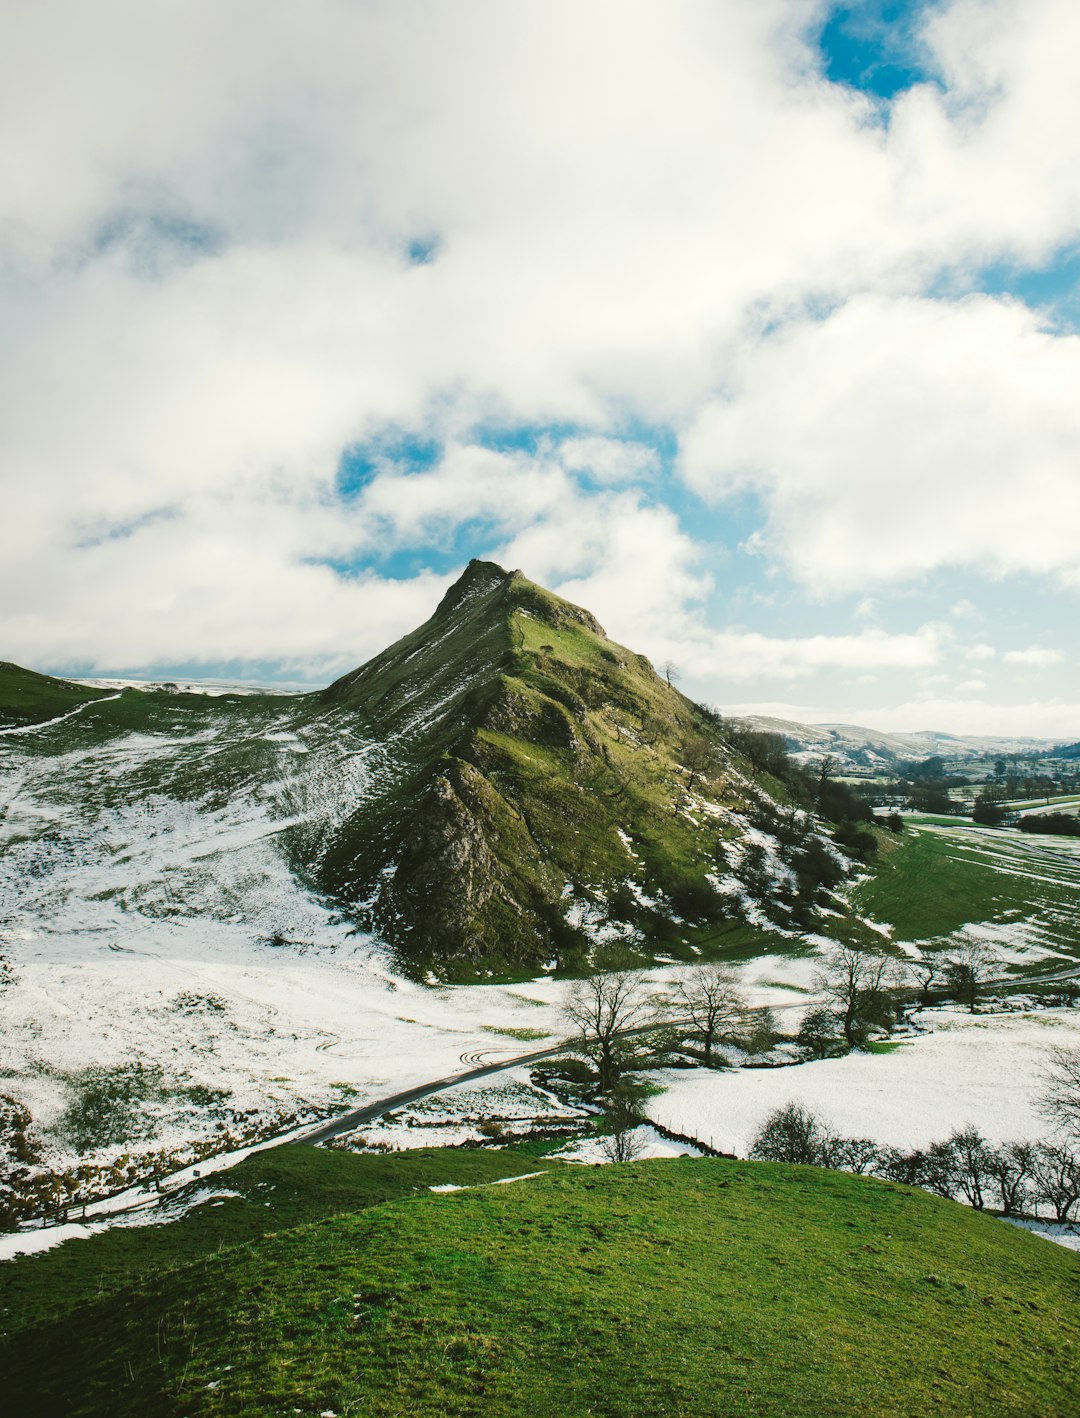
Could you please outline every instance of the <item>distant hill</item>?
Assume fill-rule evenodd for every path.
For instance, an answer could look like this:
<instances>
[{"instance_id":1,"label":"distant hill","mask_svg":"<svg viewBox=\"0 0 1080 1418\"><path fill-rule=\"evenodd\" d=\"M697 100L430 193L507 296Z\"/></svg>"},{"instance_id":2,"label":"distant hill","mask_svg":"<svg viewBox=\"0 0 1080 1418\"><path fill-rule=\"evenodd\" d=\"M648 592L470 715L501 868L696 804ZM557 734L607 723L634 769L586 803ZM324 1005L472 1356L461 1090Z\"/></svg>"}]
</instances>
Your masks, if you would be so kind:
<instances>
[{"instance_id":1,"label":"distant hill","mask_svg":"<svg viewBox=\"0 0 1080 1418\"><path fill-rule=\"evenodd\" d=\"M848 724L810 724L765 716L747 716L739 721L760 730L781 735L793 752L832 755L842 762L855 767L880 767L886 771L899 760L918 760L938 756L953 760L972 759L994 754L1009 755L1052 749L1054 740L1036 738L953 735L934 731L891 733ZM1064 756L1059 750L1054 756Z\"/></svg>"},{"instance_id":2,"label":"distant hill","mask_svg":"<svg viewBox=\"0 0 1080 1418\"><path fill-rule=\"evenodd\" d=\"M21 727L41 723L77 709L107 695L109 691L37 673L9 662L0 662L0 729Z\"/></svg>"}]
</instances>

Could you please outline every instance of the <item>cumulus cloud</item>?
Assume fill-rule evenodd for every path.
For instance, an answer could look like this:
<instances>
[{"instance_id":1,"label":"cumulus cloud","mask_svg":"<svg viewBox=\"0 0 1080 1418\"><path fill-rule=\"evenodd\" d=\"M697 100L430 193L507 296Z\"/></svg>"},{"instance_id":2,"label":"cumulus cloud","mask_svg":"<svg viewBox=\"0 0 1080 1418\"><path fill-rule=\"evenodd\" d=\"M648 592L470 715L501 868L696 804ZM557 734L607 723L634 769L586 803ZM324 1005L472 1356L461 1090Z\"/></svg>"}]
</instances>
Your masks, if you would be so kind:
<instances>
[{"instance_id":1,"label":"cumulus cloud","mask_svg":"<svg viewBox=\"0 0 1080 1418\"><path fill-rule=\"evenodd\" d=\"M748 488L760 493L768 509L767 525L755 544L810 585L831 591L913 577L943 565L979 567L996 574L1020 571L1073 574L1080 563L1080 405L1072 395L1080 385L1080 337L1051 334L1028 307L983 296L957 302L866 295L853 299L826 319L799 321L745 350L730 392L703 409L683 439L680 468L702 496L717 499Z\"/></svg>"},{"instance_id":2,"label":"cumulus cloud","mask_svg":"<svg viewBox=\"0 0 1080 1418\"><path fill-rule=\"evenodd\" d=\"M792 680L824 670L864 671L886 669L914 672L939 663L942 651L942 637L937 626L929 625L912 634L892 634L870 629L856 634L778 637L752 632L726 631L716 632L684 641L681 647L688 672L696 677L734 681L779 679Z\"/></svg>"},{"instance_id":3,"label":"cumulus cloud","mask_svg":"<svg viewBox=\"0 0 1080 1418\"><path fill-rule=\"evenodd\" d=\"M640 443L596 436L565 439L559 447L559 459L568 470L585 473L600 483L614 483L639 480L651 476L659 470L660 460L656 450Z\"/></svg>"},{"instance_id":4,"label":"cumulus cloud","mask_svg":"<svg viewBox=\"0 0 1080 1418\"><path fill-rule=\"evenodd\" d=\"M1036 668L1041 668L1060 663L1064 660L1065 656L1060 650L1035 646L1028 648L1004 652L1003 658L1005 662Z\"/></svg>"}]
</instances>

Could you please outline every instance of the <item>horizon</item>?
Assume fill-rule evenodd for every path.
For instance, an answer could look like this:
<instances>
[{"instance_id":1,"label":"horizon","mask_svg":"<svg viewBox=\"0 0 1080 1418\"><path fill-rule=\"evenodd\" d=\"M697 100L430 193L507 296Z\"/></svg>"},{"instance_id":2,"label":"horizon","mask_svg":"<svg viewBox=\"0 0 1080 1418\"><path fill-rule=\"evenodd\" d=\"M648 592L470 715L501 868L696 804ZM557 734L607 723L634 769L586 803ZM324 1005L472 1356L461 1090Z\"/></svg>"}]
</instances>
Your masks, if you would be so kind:
<instances>
[{"instance_id":1,"label":"horizon","mask_svg":"<svg viewBox=\"0 0 1080 1418\"><path fill-rule=\"evenodd\" d=\"M421 623L472 556L507 564L594 613L615 640L677 669L682 690L731 714L989 738L1080 740L1080 404L1080 98L1069 61L1080 13L1062 0L903 0L594 4L451 5L444 0L282 3L270 23L254 0L153 12L124 0L61 4L8 16L3 111L20 140L0 195L0 353L9 399L0 444L6 502L0 657L64 678L226 679L271 687L325 685Z\"/></svg>"}]
</instances>

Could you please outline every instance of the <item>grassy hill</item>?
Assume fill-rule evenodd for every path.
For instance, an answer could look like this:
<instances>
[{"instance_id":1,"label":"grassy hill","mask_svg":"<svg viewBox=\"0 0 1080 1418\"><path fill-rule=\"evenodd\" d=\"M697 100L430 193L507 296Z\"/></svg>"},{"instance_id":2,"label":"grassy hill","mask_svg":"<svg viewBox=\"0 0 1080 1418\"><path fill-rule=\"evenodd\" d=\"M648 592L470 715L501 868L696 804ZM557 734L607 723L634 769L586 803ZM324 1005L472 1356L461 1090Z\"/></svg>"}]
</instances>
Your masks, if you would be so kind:
<instances>
[{"instance_id":1,"label":"grassy hill","mask_svg":"<svg viewBox=\"0 0 1080 1418\"><path fill-rule=\"evenodd\" d=\"M595 955L598 939L607 963L630 963L662 949L694 958L672 916L690 927L725 927L737 937L745 920L710 884L710 875L727 873L722 843L741 841L747 824L736 817L760 806L780 785L760 781L732 751L714 719L659 677L647 659L609 641L590 613L491 563L472 562L428 622L318 697L326 713L353 716L375 740L393 745L396 771L345 820L318 858L316 878L322 888L354 905L415 964L460 977L475 969L574 968Z\"/></svg>"},{"instance_id":2,"label":"grassy hill","mask_svg":"<svg viewBox=\"0 0 1080 1418\"><path fill-rule=\"evenodd\" d=\"M38 673L7 662L0 662L0 728L22 727L39 723L70 712L107 695L108 691L92 688Z\"/></svg>"},{"instance_id":3,"label":"grassy hill","mask_svg":"<svg viewBox=\"0 0 1080 1418\"><path fill-rule=\"evenodd\" d=\"M854 908L894 927L895 938L931 946L950 947L968 924L992 926L1003 943L1020 952L1010 968L1020 974L1074 964L1080 954L1080 927L1074 906L1080 883L1080 856L1054 840L980 828L956 819L913 820L904 835L887 839L873 870L851 892ZM1024 948L1032 950L1031 961L1023 961Z\"/></svg>"},{"instance_id":4,"label":"grassy hill","mask_svg":"<svg viewBox=\"0 0 1080 1418\"><path fill-rule=\"evenodd\" d=\"M325 1217L326 1187L313 1205L322 1219L209 1253L125 1286L106 1273L92 1298L83 1289L43 1318L9 1313L2 1365L9 1409L22 1415L125 1415L434 1414L736 1414L820 1418L826 1415L1062 1415L1080 1412L1078 1258L1007 1225L923 1193L841 1173L709 1159L583 1169L538 1160L541 1177L436 1196L429 1193ZM45 1256L23 1263L25 1273L57 1262ZM304 1212L294 1192L292 1224Z\"/></svg>"}]
</instances>

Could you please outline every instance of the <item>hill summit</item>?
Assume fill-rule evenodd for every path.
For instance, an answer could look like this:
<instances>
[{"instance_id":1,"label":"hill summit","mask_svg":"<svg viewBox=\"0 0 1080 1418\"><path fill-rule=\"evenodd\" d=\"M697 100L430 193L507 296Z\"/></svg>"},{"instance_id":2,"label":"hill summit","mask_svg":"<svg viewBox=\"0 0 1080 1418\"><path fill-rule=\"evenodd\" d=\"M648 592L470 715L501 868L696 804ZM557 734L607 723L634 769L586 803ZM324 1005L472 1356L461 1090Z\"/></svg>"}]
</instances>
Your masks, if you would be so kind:
<instances>
[{"instance_id":1,"label":"hill summit","mask_svg":"<svg viewBox=\"0 0 1080 1418\"><path fill-rule=\"evenodd\" d=\"M648 659L611 641L591 613L490 562L472 561L427 622L317 696L322 712L359 718L370 737L392 748L393 759L380 784L319 848L315 880L417 965L457 974L477 969L574 968L601 957L610 963L653 957L658 948L692 958L684 939L689 922L734 928L745 922L724 839L741 858L750 813L773 800L726 741L716 715L691 702L656 673Z\"/></svg>"}]
</instances>

